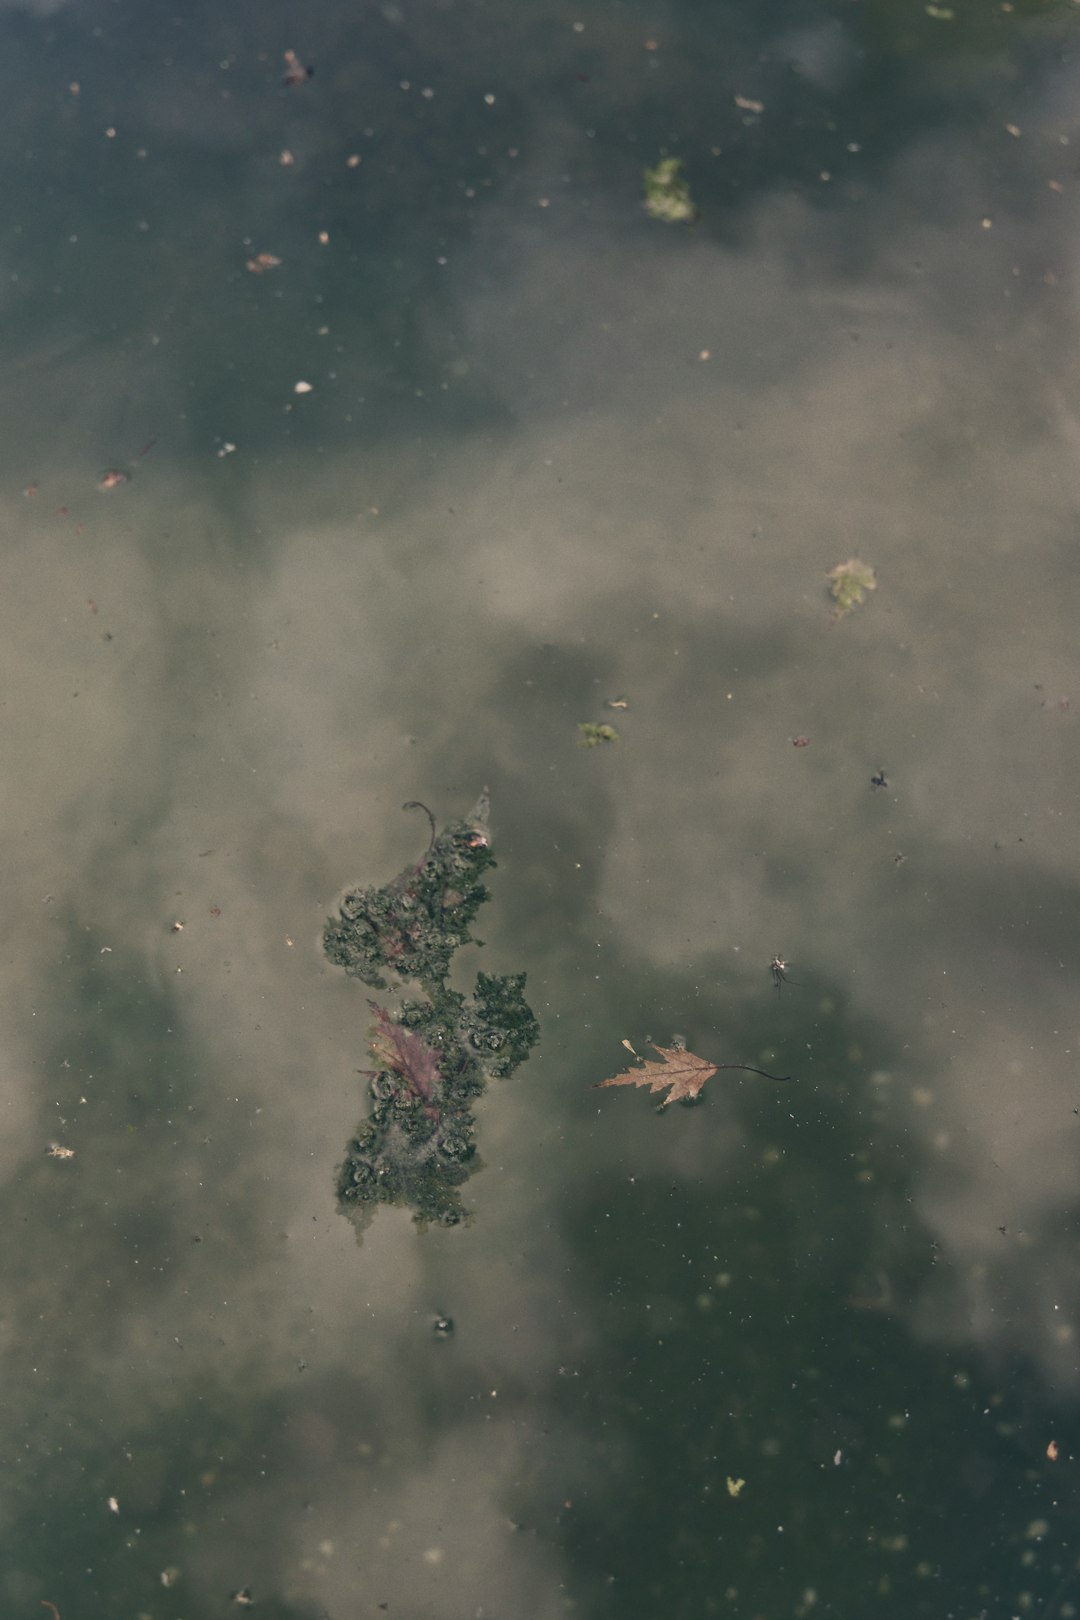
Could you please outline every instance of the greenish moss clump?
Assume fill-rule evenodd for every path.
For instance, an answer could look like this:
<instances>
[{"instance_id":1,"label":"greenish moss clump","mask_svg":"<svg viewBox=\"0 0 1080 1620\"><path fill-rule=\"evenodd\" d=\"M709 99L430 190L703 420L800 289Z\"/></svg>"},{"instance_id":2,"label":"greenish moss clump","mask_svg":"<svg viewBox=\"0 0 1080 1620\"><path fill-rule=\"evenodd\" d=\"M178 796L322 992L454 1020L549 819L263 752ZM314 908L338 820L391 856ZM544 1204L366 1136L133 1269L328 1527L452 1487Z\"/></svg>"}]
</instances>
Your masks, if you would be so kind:
<instances>
[{"instance_id":1,"label":"greenish moss clump","mask_svg":"<svg viewBox=\"0 0 1080 1620\"><path fill-rule=\"evenodd\" d=\"M835 603L833 618L840 619L865 600L866 593L878 589L875 570L857 558L851 558L846 562L838 565L827 573L826 577L831 581L830 590Z\"/></svg>"},{"instance_id":2,"label":"greenish moss clump","mask_svg":"<svg viewBox=\"0 0 1080 1620\"><path fill-rule=\"evenodd\" d=\"M433 840L425 856L384 886L349 891L323 931L327 958L370 986L386 988L389 981L418 983L423 997L405 1002L395 1016L373 1000L370 1047L376 1066L365 1071L374 1105L347 1148L336 1184L340 1205L361 1231L380 1202L410 1206L418 1223L458 1224L465 1215L458 1189L478 1167L472 1104L484 1091L489 1078L507 1078L526 1058L539 1037L539 1026L524 997L525 974L493 975L480 972L471 996L450 989L446 981L453 952L472 939L468 928L490 893L479 878L494 862L488 835L489 802L485 791L467 819L452 823Z\"/></svg>"},{"instance_id":3,"label":"greenish moss clump","mask_svg":"<svg viewBox=\"0 0 1080 1620\"><path fill-rule=\"evenodd\" d=\"M613 743L619 741L619 732L609 724L590 723L579 723L580 745L584 747L595 747L605 743Z\"/></svg>"},{"instance_id":4,"label":"greenish moss clump","mask_svg":"<svg viewBox=\"0 0 1080 1620\"><path fill-rule=\"evenodd\" d=\"M677 158L662 159L654 168L644 170L644 206L650 217L669 223L692 223L700 216L691 196L689 185L682 173L682 160Z\"/></svg>"}]
</instances>

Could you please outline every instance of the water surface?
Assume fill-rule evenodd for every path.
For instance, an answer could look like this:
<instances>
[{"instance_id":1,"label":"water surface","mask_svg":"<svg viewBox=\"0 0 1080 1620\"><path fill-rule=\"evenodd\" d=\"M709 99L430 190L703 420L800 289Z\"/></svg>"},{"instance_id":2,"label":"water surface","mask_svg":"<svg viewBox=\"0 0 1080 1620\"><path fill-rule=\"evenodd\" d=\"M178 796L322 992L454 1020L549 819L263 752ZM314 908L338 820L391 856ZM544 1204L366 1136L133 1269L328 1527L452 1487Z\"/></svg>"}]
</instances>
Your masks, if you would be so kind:
<instances>
[{"instance_id":1,"label":"water surface","mask_svg":"<svg viewBox=\"0 0 1080 1620\"><path fill-rule=\"evenodd\" d=\"M1077 1495L1077 703L1076 149L1080 100L1075 7L768 4L326 6L305 21L278 4L174 12L93 2L3 8L4 147L3 742L3 1166L4 1614L186 1619L232 1615L247 1590L267 1620L403 1617L1068 1616L1079 1602ZM463 973L524 970L544 1035L526 1068L483 1100L471 1226L419 1234L405 1211L381 1211L361 1245L334 1205L334 1173L365 1103L366 997L321 955L321 923L344 884L384 882L424 849L408 798L460 816L488 783L499 872ZM700 1056L791 1072L789 1087L722 1073L692 1109L593 1086L645 1045L679 1036ZM701 215L692 227L650 221L641 205L643 169L678 155ZM825 572L854 555L877 570L877 592L834 623ZM579 747L585 722L615 724L618 743ZM286 49L316 73L283 87ZM794 982L776 993L767 964L780 954Z\"/></svg>"}]
</instances>

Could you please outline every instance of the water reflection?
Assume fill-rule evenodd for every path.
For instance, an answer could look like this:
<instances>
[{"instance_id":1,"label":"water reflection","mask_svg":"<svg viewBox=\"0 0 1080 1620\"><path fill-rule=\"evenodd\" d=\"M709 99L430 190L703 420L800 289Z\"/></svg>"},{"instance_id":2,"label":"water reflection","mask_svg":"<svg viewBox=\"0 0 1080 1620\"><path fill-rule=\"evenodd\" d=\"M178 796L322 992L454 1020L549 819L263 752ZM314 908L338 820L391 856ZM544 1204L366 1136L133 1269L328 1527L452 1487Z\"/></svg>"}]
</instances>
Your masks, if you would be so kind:
<instances>
[{"instance_id":1,"label":"water reflection","mask_svg":"<svg viewBox=\"0 0 1080 1620\"><path fill-rule=\"evenodd\" d=\"M5 8L8 387L3 618L6 868L4 1216L11 1241L2 1329L8 1449L4 1604L12 1613L227 1614L245 1589L265 1615L718 1613L1063 1614L1076 1602L1074 1201L1076 896L1072 569L1075 485L1069 175L1072 11L944 21L876 5L853 19L744 11L609 16L330 14L303 40L269 12L160 18L86 7ZM416 856L401 800L458 805L491 782L501 871L483 947L462 967L527 966L545 1045L518 1079L484 1097L472 1227L418 1236L404 1211L383 1211L360 1249L334 1209L334 1174L361 1107L365 1013L320 955L319 930L343 875L396 872ZM596 1095L627 1040L668 1044L679 1030L693 1052L793 1074L788 1088L730 1075L697 1110ZM642 170L683 156L701 222L670 230L641 209ZM827 572L854 555L876 568L878 591L832 624ZM618 746L577 746L619 692ZM282 52L319 65L311 84L281 86ZM794 961L799 982L774 993L770 959Z\"/></svg>"}]
</instances>

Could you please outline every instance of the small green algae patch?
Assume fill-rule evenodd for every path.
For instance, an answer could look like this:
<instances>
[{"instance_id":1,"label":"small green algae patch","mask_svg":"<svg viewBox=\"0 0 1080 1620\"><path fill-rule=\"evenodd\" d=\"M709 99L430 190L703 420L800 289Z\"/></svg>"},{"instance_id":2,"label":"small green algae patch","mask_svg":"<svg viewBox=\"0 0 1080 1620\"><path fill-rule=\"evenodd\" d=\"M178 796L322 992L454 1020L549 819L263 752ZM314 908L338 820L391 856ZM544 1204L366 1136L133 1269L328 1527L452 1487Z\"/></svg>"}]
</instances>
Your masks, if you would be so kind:
<instances>
[{"instance_id":1,"label":"small green algae patch","mask_svg":"<svg viewBox=\"0 0 1080 1620\"><path fill-rule=\"evenodd\" d=\"M580 746L591 748L607 743L613 743L619 741L619 732L608 723L580 723L578 729L580 734L579 741Z\"/></svg>"},{"instance_id":2,"label":"small green algae patch","mask_svg":"<svg viewBox=\"0 0 1080 1620\"><path fill-rule=\"evenodd\" d=\"M682 173L682 160L677 158L662 159L654 168L644 170L644 206L650 217L669 223L691 223L698 218L698 211L692 199L688 183Z\"/></svg>"},{"instance_id":3,"label":"small green algae patch","mask_svg":"<svg viewBox=\"0 0 1080 1620\"><path fill-rule=\"evenodd\" d=\"M830 588L835 604L833 612L834 619L840 619L865 600L866 593L877 589L875 570L856 558L852 558L832 569L825 576L832 582Z\"/></svg>"}]
</instances>

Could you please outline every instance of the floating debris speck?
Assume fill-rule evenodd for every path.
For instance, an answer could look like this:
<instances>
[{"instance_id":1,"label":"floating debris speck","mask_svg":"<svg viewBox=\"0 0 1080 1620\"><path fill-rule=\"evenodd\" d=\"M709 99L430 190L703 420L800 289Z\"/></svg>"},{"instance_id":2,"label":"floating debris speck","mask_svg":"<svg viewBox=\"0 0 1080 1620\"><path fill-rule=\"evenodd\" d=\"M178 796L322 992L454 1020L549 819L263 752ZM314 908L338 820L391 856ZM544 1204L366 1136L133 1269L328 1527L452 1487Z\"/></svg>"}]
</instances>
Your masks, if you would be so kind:
<instances>
[{"instance_id":1,"label":"floating debris speck","mask_svg":"<svg viewBox=\"0 0 1080 1620\"><path fill-rule=\"evenodd\" d=\"M314 68L303 64L294 50L288 49L283 54L283 59L286 65L286 70L281 83L286 87L293 87L307 82L314 74Z\"/></svg>"}]
</instances>

